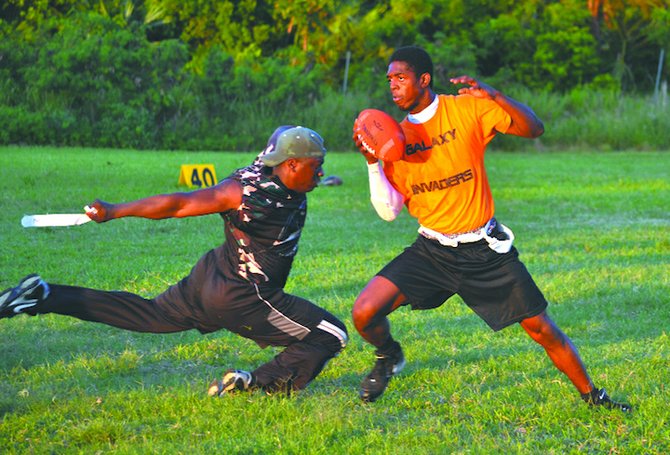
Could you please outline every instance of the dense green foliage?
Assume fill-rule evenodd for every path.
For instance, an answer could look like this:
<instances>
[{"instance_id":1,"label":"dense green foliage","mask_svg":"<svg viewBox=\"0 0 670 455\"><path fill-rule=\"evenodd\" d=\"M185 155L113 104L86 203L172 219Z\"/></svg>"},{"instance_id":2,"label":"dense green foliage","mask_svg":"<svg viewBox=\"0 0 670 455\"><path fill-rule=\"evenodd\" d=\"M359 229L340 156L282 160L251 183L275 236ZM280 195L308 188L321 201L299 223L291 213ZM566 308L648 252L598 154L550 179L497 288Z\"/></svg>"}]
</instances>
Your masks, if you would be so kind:
<instances>
[{"instance_id":1,"label":"dense green foliage","mask_svg":"<svg viewBox=\"0 0 670 455\"><path fill-rule=\"evenodd\" d=\"M287 290L316 302L343 320L351 333L349 345L307 389L288 398L257 393L211 399L204 394L208 382L229 367L252 369L277 353L228 332L157 334L134 333L58 315L0 319L0 452L4 454L275 454L279 455L570 454L668 455L670 448L668 412L670 248L667 208L670 192L666 152L601 153L580 151L571 153L488 153L487 162L499 219L514 230L520 255L550 302L549 313L576 344L594 380L616 398L629 400L636 407L632 415L587 408L572 386L518 325L494 333L456 297L431 312L400 309L390 316L394 334L403 344L408 364L379 401L364 405L357 396L358 384L374 363L373 349L356 334L351 321L352 302L370 277L416 237L416 221L404 213L393 223L381 222L370 205L364 159L354 154L329 154L324 169L343 178L343 186L318 188L309 195L309 214ZM135 217L68 228L23 229L18 221L26 213L77 211L97 197L116 202L183 189L177 186L180 163L213 162L219 176L252 161L254 153L148 152L102 149L1 147L0 154L0 290L16 284L26 273L37 272L50 282L128 291L151 297L183 277L202 253L219 244L224 236L220 216L154 221Z\"/></svg>"},{"instance_id":2,"label":"dense green foliage","mask_svg":"<svg viewBox=\"0 0 670 455\"><path fill-rule=\"evenodd\" d=\"M384 80L386 60L396 46L417 43L429 49L435 61L436 89L451 92L447 78L466 72L506 91L528 90L544 97L594 91L626 100L660 94L658 71L665 78L670 67L666 58L659 68L660 50L670 50L670 16L668 0L590 1L591 10L582 0L547 1L433 0L412 1L256 0L134 0L7 0L0 9L0 145L13 143L183 149L249 150L257 137L279 123L303 123L319 128L323 124L335 139L330 145L342 149L350 146L340 129L349 130L353 116L364 107L390 108ZM658 147L653 137L642 145L632 144L624 147ZM571 112L551 112L559 116L571 116ZM572 143L572 137L564 137L564 145Z\"/></svg>"}]
</instances>

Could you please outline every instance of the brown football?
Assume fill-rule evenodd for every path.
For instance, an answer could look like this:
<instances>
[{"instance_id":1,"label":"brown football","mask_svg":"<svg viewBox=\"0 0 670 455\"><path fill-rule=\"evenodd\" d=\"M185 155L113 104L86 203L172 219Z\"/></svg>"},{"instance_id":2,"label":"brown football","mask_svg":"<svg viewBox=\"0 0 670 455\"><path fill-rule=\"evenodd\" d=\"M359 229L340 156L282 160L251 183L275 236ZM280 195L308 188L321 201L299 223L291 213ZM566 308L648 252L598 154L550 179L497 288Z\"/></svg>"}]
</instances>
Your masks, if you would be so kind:
<instances>
[{"instance_id":1,"label":"brown football","mask_svg":"<svg viewBox=\"0 0 670 455\"><path fill-rule=\"evenodd\" d=\"M397 161L403 158L405 150L405 136L399 123L392 117L388 114L380 110L374 109L366 109L361 111L357 118L358 135L364 147L374 156L383 161Z\"/></svg>"}]
</instances>

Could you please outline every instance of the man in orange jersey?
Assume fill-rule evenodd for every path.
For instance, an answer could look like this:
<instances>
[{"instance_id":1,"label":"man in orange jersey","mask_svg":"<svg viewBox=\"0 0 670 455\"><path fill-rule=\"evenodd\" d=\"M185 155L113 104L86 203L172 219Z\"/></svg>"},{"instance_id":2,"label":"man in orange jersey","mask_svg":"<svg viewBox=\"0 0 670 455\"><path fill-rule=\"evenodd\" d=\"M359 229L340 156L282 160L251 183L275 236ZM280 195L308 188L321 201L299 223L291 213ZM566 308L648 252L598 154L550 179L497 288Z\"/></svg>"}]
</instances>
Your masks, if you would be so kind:
<instances>
[{"instance_id":1,"label":"man in orange jersey","mask_svg":"<svg viewBox=\"0 0 670 455\"><path fill-rule=\"evenodd\" d=\"M455 293L496 332L517 322L544 349L556 367L567 376L587 403L629 412L630 405L612 401L603 389L596 388L570 339L559 329L546 313L547 302L518 256L512 231L494 218L494 204L484 165L486 145L499 133L535 139L544 132L543 123L529 107L468 76L451 79L453 84L465 84L457 96L437 95L432 88L433 64L429 55L421 48L410 46L397 49L389 60L387 78L394 103L408 115L401 123L406 139L405 157L399 161L381 164L363 148L354 124L354 140L368 162L372 203L381 218L391 222L405 205L420 224L417 240L388 264L371 279L356 300L352 313L355 327L364 339L376 347L376 365L361 383L360 396L365 401L374 401L383 394L391 377L403 368L405 361L400 344L391 336L388 315L404 304L415 309L437 308Z\"/></svg>"}]
</instances>

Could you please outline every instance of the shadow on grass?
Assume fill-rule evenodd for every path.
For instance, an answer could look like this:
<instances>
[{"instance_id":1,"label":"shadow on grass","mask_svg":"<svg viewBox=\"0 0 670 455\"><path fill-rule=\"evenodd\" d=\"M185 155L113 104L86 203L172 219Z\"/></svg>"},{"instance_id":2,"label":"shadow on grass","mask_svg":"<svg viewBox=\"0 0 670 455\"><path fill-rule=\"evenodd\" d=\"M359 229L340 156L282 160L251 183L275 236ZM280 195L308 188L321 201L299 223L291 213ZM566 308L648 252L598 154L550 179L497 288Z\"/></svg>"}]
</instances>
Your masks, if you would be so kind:
<instances>
[{"instance_id":1,"label":"shadow on grass","mask_svg":"<svg viewBox=\"0 0 670 455\"><path fill-rule=\"evenodd\" d=\"M74 395L101 396L112 393L148 389L161 393L182 388L205 392L208 382L230 367L253 368L274 356L273 349L261 350L253 343L223 330L204 336L195 331L172 334L141 334L53 315L33 318L23 316L0 322L4 353L0 360L2 374L0 414L19 412L34 401L49 402L49 397ZM568 386L570 382L548 361L536 361L545 356L541 347L534 343L518 325L494 333L458 299L453 298L438 309L425 311L397 310L390 318L395 338L403 344L408 363L404 372L392 380L386 400L425 394L439 400L448 400L456 393L439 379L446 376L453 387L477 388L483 393L492 393L529 382L558 381ZM666 332L668 316L662 301L649 301L649 295L661 295L660 287L640 295L632 290L624 292L613 283L608 287L581 294L580 299L549 305L550 315L574 341L591 373L596 374L609 368L616 370L626 356L639 357L628 349L617 349L617 345L633 343L640 349ZM309 396L343 392L357 401L360 382L374 364L373 350L351 329L352 323L342 315L349 310L342 302L331 302L350 329L351 345L341 356L331 362L303 394ZM351 294L351 286L329 288L331 298L341 293ZM630 315L643 319L638 324ZM643 368L635 365L626 368Z\"/></svg>"}]
</instances>

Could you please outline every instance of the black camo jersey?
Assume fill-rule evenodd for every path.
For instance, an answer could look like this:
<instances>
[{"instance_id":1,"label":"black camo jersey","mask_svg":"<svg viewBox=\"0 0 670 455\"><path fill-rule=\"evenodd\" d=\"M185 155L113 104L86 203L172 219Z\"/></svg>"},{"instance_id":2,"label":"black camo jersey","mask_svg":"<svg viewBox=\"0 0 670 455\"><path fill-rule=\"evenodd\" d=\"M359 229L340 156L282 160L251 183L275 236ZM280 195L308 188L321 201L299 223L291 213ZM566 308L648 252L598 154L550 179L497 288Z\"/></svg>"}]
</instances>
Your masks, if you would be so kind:
<instances>
[{"instance_id":1,"label":"black camo jersey","mask_svg":"<svg viewBox=\"0 0 670 455\"><path fill-rule=\"evenodd\" d=\"M307 199L305 194L296 192L286 188L278 178L269 174L270 168L264 167L258 158L252 165L235 170L228 178L239 181L243 189L242 203L239 208L221 214L225 222L226 241L224 245L227 262L235 270L231 270L236 276L250 282L283 288L285 284L298 248L298 244L307 213Z\"/></svg>"}]
</instances>

